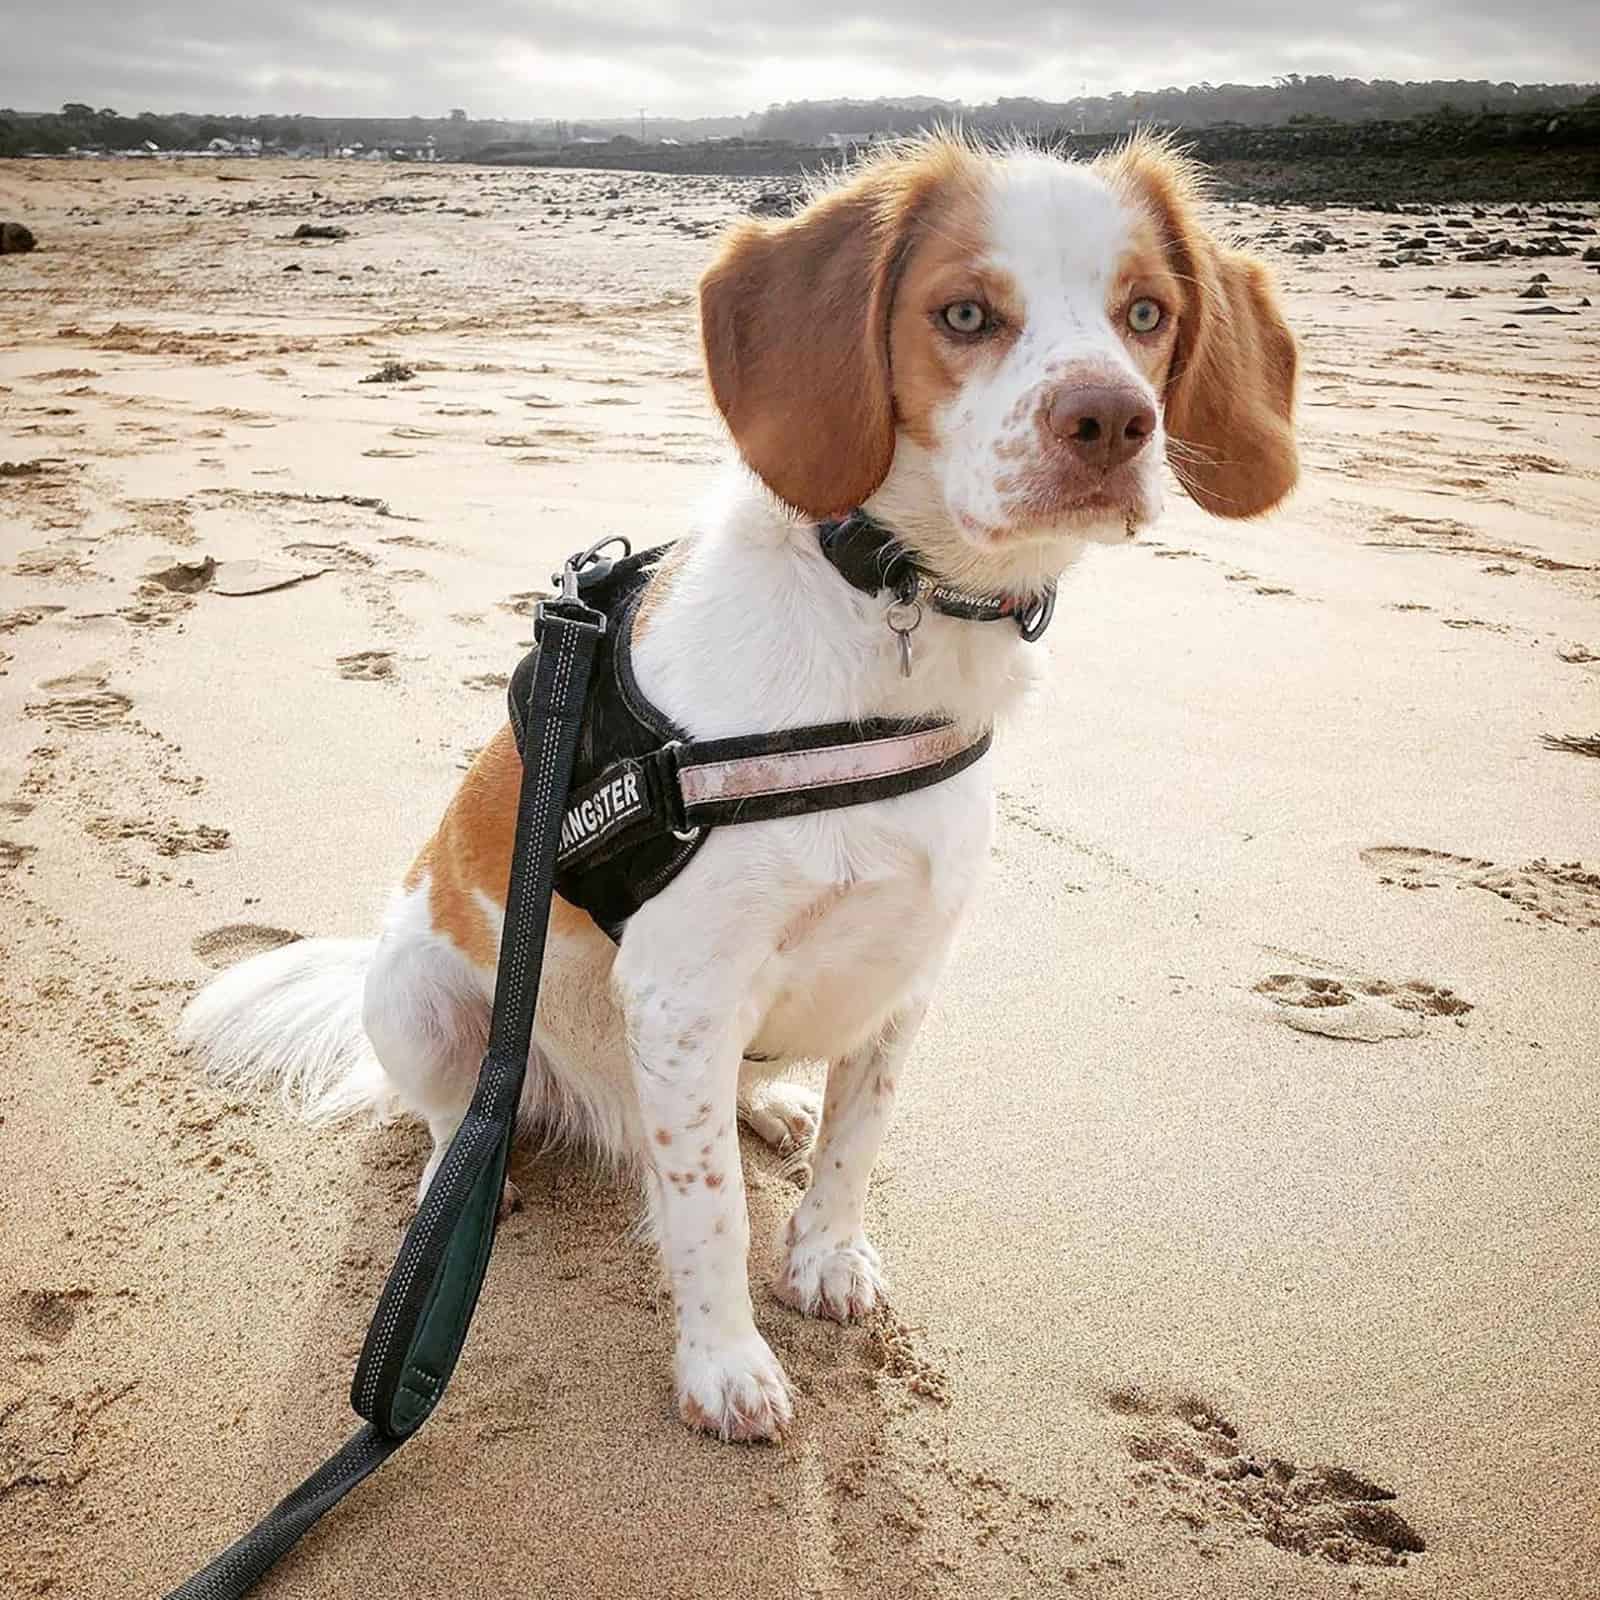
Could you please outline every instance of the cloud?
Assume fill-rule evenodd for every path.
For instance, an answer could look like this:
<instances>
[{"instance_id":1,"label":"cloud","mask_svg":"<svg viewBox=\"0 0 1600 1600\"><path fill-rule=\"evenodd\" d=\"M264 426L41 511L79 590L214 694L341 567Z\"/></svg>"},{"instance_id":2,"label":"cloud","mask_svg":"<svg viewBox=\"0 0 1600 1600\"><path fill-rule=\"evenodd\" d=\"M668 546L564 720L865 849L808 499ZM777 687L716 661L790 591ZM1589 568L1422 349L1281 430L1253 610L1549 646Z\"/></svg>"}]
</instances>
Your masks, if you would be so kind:
<instances>
[{"instance_id":1,"label":"cloud","mask_svg":"<svg viewBox=\"0 0 1600 1600\"><path fill-rule=\"evenodd\" d=\"M865 14L843 0L707 0L691 6L624 0L353 0L244 6L220 0L59 0L10 33L0 69L0 103L41 111L71 99L136 111L291 112L328 115L436 115L462 105L474 116L528 118L628 114L643 106L655 115L737 114L789 99L928 94L974 102L1010 95L1050 99L1199 82L1263 82L1286 71L1363 77L1575 81L1600 79L1600 12L1590 0L1542 0L1537 13L1490 0L1451 6L1447 18L1430 0L1359 0L1334 12L1324 0L1282 0L1269 10L1256 0L1164 0L1120 8L1089 0L1015 0L1006 6L976 7L968 0L890 0Z\"/></svg>"}]
</instances>

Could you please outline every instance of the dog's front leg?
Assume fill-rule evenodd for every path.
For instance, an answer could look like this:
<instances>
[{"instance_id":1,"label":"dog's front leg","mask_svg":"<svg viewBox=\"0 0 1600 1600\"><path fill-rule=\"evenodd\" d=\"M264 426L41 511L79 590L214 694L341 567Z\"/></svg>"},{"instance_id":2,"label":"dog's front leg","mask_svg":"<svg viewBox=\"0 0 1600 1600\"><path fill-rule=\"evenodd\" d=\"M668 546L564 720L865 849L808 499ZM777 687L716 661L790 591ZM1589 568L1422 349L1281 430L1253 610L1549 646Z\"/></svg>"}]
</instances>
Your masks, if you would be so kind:
<instances>
[{"instance_id":1,"label":"dog's front leg","mask_svg":"<svg viewBox=\"0 0 1600 1600\"><path fill-rule=\"evenodd\" d=\"M830 1064L820 1130L811 1154L812 1183L784 1232L785 1256L773 1286L777 1297L806 1314L845 1322L867 1315L884 1296L879 1256L865 1233L865 1208L871 1174L892 1116L897 1078L925 1013L926 1003L918 1001L894 1016L868 1042Z\"/></svg>"},{"instance_id":2,"label":"dog's front leg","mask_svg":"<svg viewBox=\"0 0 1600 1600\"><path fill-rule=\"evenodd\" d=\"M775 1438L792 1416L787 1380L779 1363L755 1327L747 1273L749 1227L737 1129L737 1090L742 1051L748 1034L748 995L734 960L690 969L659 959L642 964L625 943L616 978L627 1018L630 1056L639 1099L655 1227L677 1314L676 1394L683 1421L731 1441Z\"/></svg>"}]
</instances>

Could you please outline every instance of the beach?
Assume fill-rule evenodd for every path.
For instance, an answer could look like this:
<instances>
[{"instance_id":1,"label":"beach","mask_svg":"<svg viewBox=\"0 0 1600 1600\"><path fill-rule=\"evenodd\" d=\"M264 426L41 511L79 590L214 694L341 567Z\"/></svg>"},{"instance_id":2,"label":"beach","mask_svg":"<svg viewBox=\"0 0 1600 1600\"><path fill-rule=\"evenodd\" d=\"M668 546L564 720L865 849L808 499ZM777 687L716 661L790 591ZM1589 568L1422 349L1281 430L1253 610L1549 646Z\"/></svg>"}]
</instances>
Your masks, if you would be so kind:
<instances>
[{"instance_id":1,"label":"beach","mask_svg":"<svg viewBox=\"0 0 1600 1600\"><path fill-rule=\"evenodd\" d=\"M513 1155L524 1206L504 1224L465 1356L435 1419L261 1586L265 1597L1014 1597L1579 1599L1599 1593L1600 759L1600 467L1600 270L1588 262L1600 206L1217 207L1213 220L1273 263L1302 346L1302 488L1267 519L1215 522L1175 491L1163 520L1126 548L1092 550L1060 590L1044 692L995 742L998 825L990 876L911 1061L868 1209L892 1304L866 1328L804 1321L765 1288L797 1189L775 1154L746 1138L756 1320L797 1386L797 1422L777 1447L727 1447L684 1430L671 1403L671 1312L628 1185L561 1151ZM0 1593L94 1600L163 1593L232 1539L356 1428L344 1395L367 1322L409 1215L428 1140L419 1125L314 1129L212 1089L170 1042L181 1004L218 967L296 936L365 936L477 750L496 730L539 594L564 555L617 532L646 547L682 534L728 454L699 369L694 286L720 231L769 187L760 179L268 160L258 162L0 162L0 218L26 222L40 248L0 260Z\"/></svg>"}]
</instances>

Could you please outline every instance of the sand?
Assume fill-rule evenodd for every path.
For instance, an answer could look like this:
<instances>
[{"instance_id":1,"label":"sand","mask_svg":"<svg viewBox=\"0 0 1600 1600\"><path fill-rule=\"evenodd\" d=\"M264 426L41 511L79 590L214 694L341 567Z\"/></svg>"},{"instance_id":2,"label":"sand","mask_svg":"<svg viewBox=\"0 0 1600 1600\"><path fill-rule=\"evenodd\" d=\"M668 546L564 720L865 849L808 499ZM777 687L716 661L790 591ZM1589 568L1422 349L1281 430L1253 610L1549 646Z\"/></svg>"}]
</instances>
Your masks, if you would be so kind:
<instances>
[{"instance_id":1,"label":"sand","mask_svg":"<svg viewBox=\"0 0 1600 1600\"><path fill-rule=\"evenodd\" d=\"M794 1190L764 1149L747 1147L758 1320L799 1387L799 1422L780 1448L727 1448L684 1432L670 1405L669 1316L626 1189L562 1155L518 1155L525 1208L506 1225L458 1380L436 1419L262 1588L271 1597L720 1596L1537 1597L1577 1600L1600 1589L1596 1080L1600 1030L1600 762L1544 741L1600 731L1600 312L1578 302L1600 282L1576 257L1377 266L1395 236L1438 219L1234 208L1226 217L1278 264L1305 350L1303 490L1270 520L1228 527L1179 499L1147 540L1088 558L1061 595L1047 695L998 744L999 826L991 878L918 1049L870 1204L894 1310L867 1330L805 1323L762 1289ZM760 182L331 165L0 164L0 214L28 222L41 249L0 266L0 714L0 1592L91 1600L161 1593L229 1539L352 1429L343 1391L404 1222L425 1142L416 1128L312 1130L212 1091L169 1046L177 1009L213 968L295 934L363 934L501 709L502 683L530 632L527 601L563 553L611 531L652 542L676 534L723 449L697 374L692 289L714 233ZM1551 225L1490 212L1473 226L1521 242ZM348 227L340 242L287 240L303 220ZM1290 253L1319 227L1348 247ZM363 382L392 361L413 379Z\"/></svg>"}]
</instances>

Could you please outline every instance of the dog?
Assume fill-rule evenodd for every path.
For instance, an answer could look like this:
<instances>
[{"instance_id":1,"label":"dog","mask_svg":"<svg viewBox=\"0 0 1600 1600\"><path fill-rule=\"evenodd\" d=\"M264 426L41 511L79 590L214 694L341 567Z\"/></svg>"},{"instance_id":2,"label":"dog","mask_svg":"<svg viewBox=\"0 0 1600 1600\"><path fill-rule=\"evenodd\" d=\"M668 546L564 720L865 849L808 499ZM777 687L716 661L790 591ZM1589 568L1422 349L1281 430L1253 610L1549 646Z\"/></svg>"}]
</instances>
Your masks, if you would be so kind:
<instances>
[{"instance_id":1,"label":"dog","mask_svg":"<svg viewBox=\"0 0 1600 1600\"><path fill-rule=\"evenodd\" d=\"M1140 137L1091 164L939 134L891 147L816 192L793 218L735 226L700 283L703 350L712 396L741 458L699 521L651 577L631 634L634 668L645 693L696 740L883 717L947 719L975 738L1014 709L1039 671L1040 650L1019 632L929 610L906 660L879 598L845 582L820 551L817 522L862 509L943 583L992 594L1049 593L1088 543L1123 543L1161 510L1164 464L1205 511L1233 519L1267 512L1294 487L1296 346L1262 264L1210 237L1197 217L1198 174L1162 142ZM866 1317L884 1296L883 1269L863 1223L869 1180L919 1025L990 850L992 765L983 758L946 780L887 800L711 831L687 867L610 938L577 906L555 900L523 1117L640 1171L676 1314L675 1403L685 1423L728 1440L771 1440L792 1419L791 1387L753 1317L738 1124L809 1165L812 1178L787 1225L773 1292L796 1311L843 1321ZM232 1087L275 1084L308 1117L403 1111L426 1119L435 1147L421 1181L424 1193L471 1097L490 1013L522 762L508 725L484 747L401 883L377 941L307 940L256 957L220 975L187 1006L179 1037ZM823 1100L784 1079L785 1064L827 1063Z\"/></svg>"}]
</instances>

